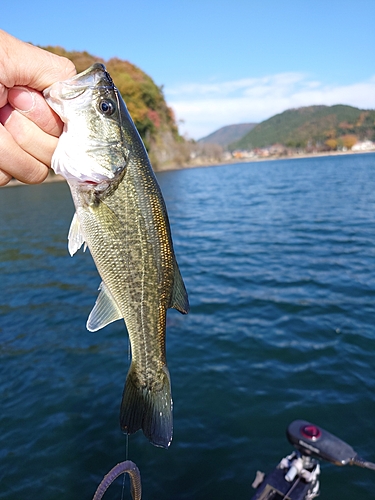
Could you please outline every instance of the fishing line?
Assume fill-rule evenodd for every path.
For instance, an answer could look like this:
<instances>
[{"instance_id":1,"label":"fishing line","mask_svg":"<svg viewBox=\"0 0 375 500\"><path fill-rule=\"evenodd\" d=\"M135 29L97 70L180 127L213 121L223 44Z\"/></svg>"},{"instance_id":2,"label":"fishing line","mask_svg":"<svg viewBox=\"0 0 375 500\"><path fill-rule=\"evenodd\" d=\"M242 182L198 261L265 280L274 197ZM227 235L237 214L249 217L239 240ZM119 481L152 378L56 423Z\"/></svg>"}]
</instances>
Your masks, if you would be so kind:
<instances>
[{"instance_id":1,"label":"fishing line","mask_svg":"<svg viewBox=\"0 0 375 500\"><path fill-rule=\"evenodd\" d=\"M128 460L129 450L129 436L127 433L125 436L125 458L126 462ZM121 500L124 500L125 488L126 481L127 477L127 474L124 474L123 477L122 491L121 496Z\"/></svg>"},{"instance_id":2,"label":"fishing line","mask_svg":"<svg viewBox=\"0 0 375 500\"><path fill-rule=\"evenodd\" d=\"M129 458L129 436L127 433L125 437L126 437L125 453L126 457L125 455L125 460L128 460Z\"/></svg>"},{"instance_id":3,"label":"fishing line","mask_svg":"<svg viewBox=\"0 0 375 500\"><path fill-rule=\"evenodd\" d=\"M126 474L124 474L123 477L122 491L121 496L121 500L124 500L125 486L126 478Z\"/></svg>"},{"instance_id":4,"label":"fishing line","mask_svg":"<svg viewBox=\"0 0 375 500\"><path fill-rule=\"evenodd\" d=\"M131 360L131 347L129 334L128 332L127 341L127 353L128 365L128 369L129 371ZM125 438L125 460L128 460L129 454L129 434L126 433ZM115 95L117 103L119 115L121 116L120 109L120 103L117 89L115 87ZM121 500L124 500L125 486L126 478L126 474L124 474L122 490ZM122 127L120 125L120 131L121 139L123 144L125 143L124 140ZM124 156L125 163L126 165L126 159Z\"/></svg>"}]
</instances>

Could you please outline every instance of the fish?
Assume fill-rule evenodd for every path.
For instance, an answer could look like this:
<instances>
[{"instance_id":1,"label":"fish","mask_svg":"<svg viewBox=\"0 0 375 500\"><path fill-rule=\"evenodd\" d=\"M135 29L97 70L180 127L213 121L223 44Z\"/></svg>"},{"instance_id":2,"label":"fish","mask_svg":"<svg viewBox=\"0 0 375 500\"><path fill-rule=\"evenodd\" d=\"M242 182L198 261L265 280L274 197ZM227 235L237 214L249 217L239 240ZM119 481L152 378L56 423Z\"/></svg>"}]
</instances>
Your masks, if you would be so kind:
<instances>
[{"instance_id":1,"label":"fish","mask_svg":"<svg viewBox=\"0 0 375 500\"><path fill-rule=\"evenodd\" d=\"M123 392L120 410L120 427L125 434L132 434L140 429L154 446L166 448L171 444L173 432L173 407L170 378L166 358L166 314L168 308L175 308L185 315L189 310L188 296L175 256L166 206L144 145L121 95L103 64L95 63L90 68L67 80L54 83L44 91L45 100L65 124L52 159L52 169L65 178L69 186L76 210L68 233L68 249L72 256L83 246L89 249L102 281L99 287L99 294L86 323L87 330L94 332L119 319L123 319L130 339L131 360Z\"/></svg>"}]
</instances>

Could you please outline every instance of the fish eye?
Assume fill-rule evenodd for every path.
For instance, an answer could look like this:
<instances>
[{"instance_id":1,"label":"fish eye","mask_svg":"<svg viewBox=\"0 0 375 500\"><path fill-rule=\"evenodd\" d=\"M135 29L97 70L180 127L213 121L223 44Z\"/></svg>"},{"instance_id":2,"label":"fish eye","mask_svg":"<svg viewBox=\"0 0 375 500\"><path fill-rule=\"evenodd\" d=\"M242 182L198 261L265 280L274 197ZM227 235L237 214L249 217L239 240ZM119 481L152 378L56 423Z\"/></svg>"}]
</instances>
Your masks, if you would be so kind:
<instances>
[{"instance_id":1,"label":"fish eye","mask_svg":"<svg viewBox=\"0 0 375 500\"><path fill-rule=\"evenodd\" d=\"M116 110L116 106L114 102L113 101L108 99L105 99L100 101L98 106L101 113L102 113L107 116L111 116L115 111Z\"/></svg>"}]
</instances>

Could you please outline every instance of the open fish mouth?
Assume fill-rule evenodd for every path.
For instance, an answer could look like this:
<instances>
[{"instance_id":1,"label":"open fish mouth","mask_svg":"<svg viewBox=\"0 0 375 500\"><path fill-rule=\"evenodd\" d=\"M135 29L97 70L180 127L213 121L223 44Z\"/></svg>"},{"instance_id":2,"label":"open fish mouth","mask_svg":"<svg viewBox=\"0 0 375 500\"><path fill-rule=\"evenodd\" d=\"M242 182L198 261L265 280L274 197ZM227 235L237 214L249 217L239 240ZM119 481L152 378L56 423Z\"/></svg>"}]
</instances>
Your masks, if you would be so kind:
<instances>
[{"instance_id":1,"label":"open fish mouth","mask_svg":"<svg viewBox=\"0 0 375 500\"><path fill-rule=\"evenodd\" d=\"M69 79L63 81L59 81L46 88L43 92L43 96L54 111L64 120L64 102L79 99L81 106L88 106L92 99L92 93L98 91L103 90L114 91L115 87L112 79L106 70L105 66L100 63L94 63L91 67Z\"/></svg>"},{"instance_id":2,"label":"open fish mouth","mask_svg":"<svg viewBox=\"0 0 375 500\"><path fill-rule=\"evenodd\" d=\"M66 178L79 183L95 185L107 181L113 180L118 169L124 167L126 163L125 150L121 126L121 118L118 92L104 65L100 63L95 63L91 67L68 80L57 82L44 90L43 94L50 107L59 115L64 124L64 129L52 162L52 167L55 172Z\"/></svg>"},{"instance_id":3,"label":"open fish mouth","mask_svg":"<svg viewBox=\"0 0 375 500\"><path fill-rule=\"evenodd\" d=\"M96 63L86 70L78 74L73 77L62 82L57 82L46 88L43 92L44 97L53 101L58 99L69 100L77 98L87 90L101 87L104 88L114 88L113 82L110 76L107 72L104 65L100 63Z\"/></svg>"}]
</instances>

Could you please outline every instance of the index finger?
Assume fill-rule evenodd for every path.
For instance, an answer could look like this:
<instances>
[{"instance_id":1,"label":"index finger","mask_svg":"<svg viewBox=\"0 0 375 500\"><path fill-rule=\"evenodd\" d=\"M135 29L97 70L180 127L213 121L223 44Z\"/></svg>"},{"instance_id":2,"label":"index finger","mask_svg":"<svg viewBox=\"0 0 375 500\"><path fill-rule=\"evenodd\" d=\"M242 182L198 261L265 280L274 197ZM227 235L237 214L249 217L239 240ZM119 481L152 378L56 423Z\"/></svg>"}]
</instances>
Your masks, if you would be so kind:
<instances>
[{"instance_id":1,"label":"index finger","mask_svg":"<svg viewBox=\"0 0 375 500\"><path fill-rule=\"evenodd\" d=\"M65 57L58 56L33 45L21 41L0 29L0 83L9 88L19 85L33 88L41 91L56 81L67 79L77 74L73 63Z\"/></svg>"}]
</instances>

